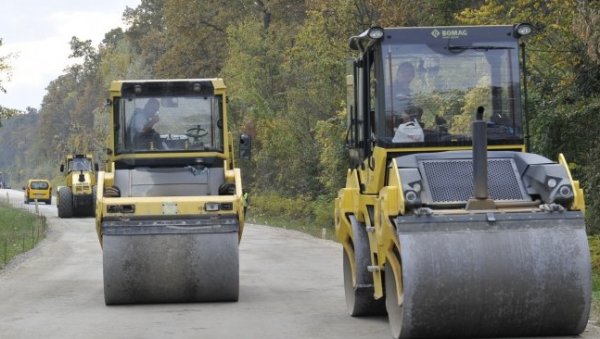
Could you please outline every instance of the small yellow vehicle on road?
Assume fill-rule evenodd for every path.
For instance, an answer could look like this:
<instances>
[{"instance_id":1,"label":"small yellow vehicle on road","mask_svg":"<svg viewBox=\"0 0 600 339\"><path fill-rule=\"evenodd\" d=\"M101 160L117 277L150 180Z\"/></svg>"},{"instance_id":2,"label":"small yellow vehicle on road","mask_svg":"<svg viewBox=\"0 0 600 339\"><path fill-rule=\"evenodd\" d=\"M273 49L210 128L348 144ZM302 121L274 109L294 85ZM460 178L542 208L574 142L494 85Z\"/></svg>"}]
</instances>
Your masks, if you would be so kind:
<instances>
[{"instance_id":1,"label":"small yellow vehicle on road","mask_svg":"<svg viewBox=\"0 0 600 339\"><path fill-rule=\"evenodd\" d=\"M23 187L24 193L24 203L28 204L33 201L44 202L49 205L52 199L52 187L50 181L43 179L29 179L27 185L28 186Z\"/></svg>"}]
</instances>

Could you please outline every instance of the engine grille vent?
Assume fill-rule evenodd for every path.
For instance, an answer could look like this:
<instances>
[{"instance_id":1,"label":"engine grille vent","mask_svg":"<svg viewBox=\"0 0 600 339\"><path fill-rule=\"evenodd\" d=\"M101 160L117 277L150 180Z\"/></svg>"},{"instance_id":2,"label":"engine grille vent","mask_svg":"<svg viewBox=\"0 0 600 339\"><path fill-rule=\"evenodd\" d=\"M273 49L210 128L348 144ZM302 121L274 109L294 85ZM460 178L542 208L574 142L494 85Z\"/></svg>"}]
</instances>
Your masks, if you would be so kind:
<instances>
[{"instance_id":1,"label":"engine grille vent","mask_svg":"<svg viewBox=\"0 0 600 339\"><path fill-rule=\"evenodd\" d=\"M421 172L424 177L424 180L431 195L432 203L466 203L469 198L473 196L473 164L471 159L461 159L459 160L426 160L420 161ZM526 196L512 159L488 159L488 189L490 198L496 200L525 200Z\"/></svg>"}]
</instances>

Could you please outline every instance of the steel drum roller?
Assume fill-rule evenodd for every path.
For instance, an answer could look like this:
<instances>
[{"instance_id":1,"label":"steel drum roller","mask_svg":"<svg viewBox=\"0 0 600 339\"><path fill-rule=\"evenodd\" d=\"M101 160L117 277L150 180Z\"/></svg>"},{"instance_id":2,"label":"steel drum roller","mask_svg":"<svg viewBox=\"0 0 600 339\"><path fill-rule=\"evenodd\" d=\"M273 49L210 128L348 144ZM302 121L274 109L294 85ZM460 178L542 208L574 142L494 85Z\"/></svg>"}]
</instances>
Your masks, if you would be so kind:
<instances>
[{"instance_id":1,"label":"steel drum roller","mask_svg":"<svg viewBox=\"0 0 600 339\"><path fill-rule=\"evenodd\" d=\"M217 232L149 234L133 234L103 235L103 261L105 301L107 305L114 304L213 301L237 301L239 293L239 266L238 231L230 230L223 232Z\"/></svg>"},{"instance_id":2,"label":"steel drum roller","mask_svg":"<svg viewBox=\"0 0 600 339\"><path fill-rule=\"evenodd\" d=\"M582 214L578 212L554 213L481 214L466 216L428 216L397 219L401 258L404 300L396 319L389 319L398 328L402 328L400 338L439 338L573 335L581 333L585 328L590 309L591 297L590 257Z\"/></svg>"}]
</instances>

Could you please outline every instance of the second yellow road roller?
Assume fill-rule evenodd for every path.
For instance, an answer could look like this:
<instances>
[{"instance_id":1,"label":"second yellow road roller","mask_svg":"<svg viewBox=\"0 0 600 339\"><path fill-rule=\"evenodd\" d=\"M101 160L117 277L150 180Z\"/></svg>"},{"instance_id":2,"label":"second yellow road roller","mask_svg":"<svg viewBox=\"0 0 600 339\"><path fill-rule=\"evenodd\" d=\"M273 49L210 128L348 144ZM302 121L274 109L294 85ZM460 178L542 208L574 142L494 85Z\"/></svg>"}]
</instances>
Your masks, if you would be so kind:
<instances>
[{"instance_id":1,"label":"second yellow road roller","mask_svg":"<svg viewBox=\"0 0 600 339\"><path fill-rule=\"evenodd\" d=\"M110 87L109 112L110 129L106 147L107 157L106 170L98 173L96 208L97 233L103 250L104 295L106 304L159 303L210 301L237 301L239 293L239 261L238 246L244 226L244 201L240 171L235 167L232 136L228 129L226 88L223 79L137 80L113 81Z\"/></svg>"},{"instance_id":2,"label":"second yellow road roller","mask_svg":"<svg viewBox=\"0 0 600 339\"><path fill-rule=\"evenodd\" d=\"M585 201L579 182L573 179L564 156L559 154L556 161L530 152L525 94L521 79L526 59L523 47L534 27L526 23L514 25L448 27L391 28L373 27L350 39L350 48L357 52L347 77L348 99L348 122L347 145L352 163L347 172L346 186L340 190L335 203L336 236L343 246L343 268L347 309L352 316L387 314L393 338L485 338L577 335L585 329L589 315L591 299L591 265L584 221Z\"/></svg>"}]
</instances>

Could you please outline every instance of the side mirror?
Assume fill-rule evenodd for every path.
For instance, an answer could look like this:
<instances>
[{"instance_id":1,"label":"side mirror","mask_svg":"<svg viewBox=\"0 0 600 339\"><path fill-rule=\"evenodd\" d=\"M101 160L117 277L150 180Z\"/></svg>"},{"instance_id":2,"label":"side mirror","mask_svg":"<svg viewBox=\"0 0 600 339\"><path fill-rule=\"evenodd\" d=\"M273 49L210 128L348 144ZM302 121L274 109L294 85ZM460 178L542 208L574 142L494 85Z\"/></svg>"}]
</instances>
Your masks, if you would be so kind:
<instances>
[{"instance_id":1,"label":"side mirror","mask_svg":"<svg viewBox=\"0 0 600 339\"><path fill-rule=\"evenodd\" d=\"M239 145L239 155L240 159L245 160L250 160L251 156L251 138L249 135L245 134L241 134L240 136Z\"/></svg>"},{"instance_id":2,"label":"side mirror","mask_svg":"<svg viewBox=\"0 0 600 339\"><path fill-rule=\"evenodd\" d=\"M23 185L22 190L25 191L26 189L25 185L24 187Z\"/></svg>"},{"instance_id":3,"label":"side mirror","mask_svg":"<svg viewBox=\"0 0 600 339\"><path fill-rule=\"evenodd\" d=\"M61 164L60 167L60 172L64 172L64 164Z\"/></svg>"}]
</instances>

